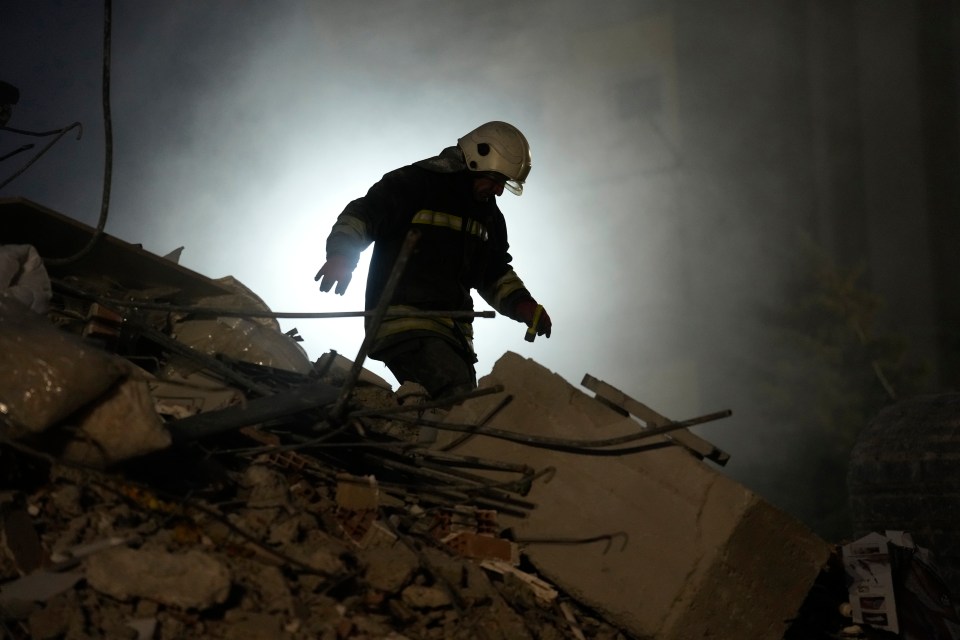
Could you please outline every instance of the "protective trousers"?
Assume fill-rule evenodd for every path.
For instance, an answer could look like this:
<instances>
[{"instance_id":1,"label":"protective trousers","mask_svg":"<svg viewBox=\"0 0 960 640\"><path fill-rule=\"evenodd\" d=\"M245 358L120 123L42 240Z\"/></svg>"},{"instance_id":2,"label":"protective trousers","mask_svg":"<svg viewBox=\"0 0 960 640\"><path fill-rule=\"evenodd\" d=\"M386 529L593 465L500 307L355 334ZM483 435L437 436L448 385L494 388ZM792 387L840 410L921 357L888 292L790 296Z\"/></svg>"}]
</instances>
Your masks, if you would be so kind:
<instances>
[{"instance_id":1,"label":"protective trousers","mask_svg":"<svg viewBox=\"0 0 960 640\"><path fill-rule=\"evenodd\" d=\"M474 354L465 355L462 351L443 338L426 336L408 339L377 352L373 357L382 360L401 384L406 381L416 382L426 388L431 397L436 400L469 392L477 388L476 374L473 365Z\"/></svg>"}]
</instances>

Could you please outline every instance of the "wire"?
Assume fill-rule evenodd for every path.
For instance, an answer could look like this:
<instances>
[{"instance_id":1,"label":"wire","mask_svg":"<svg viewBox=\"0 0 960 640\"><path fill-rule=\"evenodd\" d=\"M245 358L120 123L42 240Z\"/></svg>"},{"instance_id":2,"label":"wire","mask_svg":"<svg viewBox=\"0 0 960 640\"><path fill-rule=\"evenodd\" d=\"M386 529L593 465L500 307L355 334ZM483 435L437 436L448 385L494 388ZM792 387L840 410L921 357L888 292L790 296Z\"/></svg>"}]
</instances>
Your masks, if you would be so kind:
<instances>
[{"instance_id":1,"label":"wire","mask_svg":"<svg viewBox=\"0 0 960 640\"><path fill-rule=\"evenodd\" d=\"M371 415L390 415L396 421L413 422L443 430L473 433L477 435L506 440L532 447L596 456L619 455L655 449L665 446L674 446L673 442L663 442L635 447L616 449L600 449L604 447L632 443L636 441L666 434L673 431L728 417L733 413L729 409L681 421L673 421L654 427L644 429L620 436L601 439L571 439L532 435L518 432L486 427L478 432L476 425L461 425L400 415L388 409L384 409L377 413L373 409Z\"/></svg>"},{"instance_id":2,"label":"wire","mask_svg":"<svg viewBox=\"0 0 960 640\"><path fill-rule=\"evenodd\" d=\"M71 130L75 128L79 129L77 136L78 141L82 136L82 126L80 122L75 122L70 125L61 129L50 132L37 133L33 133L2 126L3 130L30 135L44 136L56 134L56 137L47 144L38 152L23 166L0 184L0 190L22 174L51 148L64 135ZM33 147L33 145L25 145L5 156L1 159L6 159L20 152Z\"/></svg>"},{"instance_id":3,"label":"wire","mask_svg":"<svg viewBox=\"0 0 960 640\"><path fill-rule=\"evenodd\" d=\"M34 148L35 144L27 144L21 146L14 150L0 157L0 162L4 161L22 152L27 151Z\"/></svg>"},{"instance_id":4,"label":"wire","mask_svg":"<svg viewBox=\"0 0 960 640\"><path fill-rule=\"evenodd\" d=\"M73 285L62 279L51 278L52 285L59 290L78 298L124 309L153 310L174 313L190 314L196 316L214 316L260 318L330 319L334 318L369 317L375 314L375 310L335 312L280 312L258 309L237 309L209 307L196 305L184 305L128 299L124 300L114 297L95 293ZM496 318L496 312L492 310L475 311L471 310L414 310L412 311L386 312L384 317L451 318Z\"/></svg>"},{"instance_id":5,"label":"wire","mask_svg":"<svg viewBox=\"0 0 960 640\"><path fill-rule=\"evenodd\" d=\"M104 157L104 173L100 215L97 226L87 245L74 254L65 258L44 258L44 262L50 265L62 265L74 262L88 254L103 234L108 215L112 178L113 148L112 118L110 107L110 70L111 48L112 14L112 0L104 0L104 26L102 64L102 103L104 123L105 148Z\"/></svg>"}]
</instances>

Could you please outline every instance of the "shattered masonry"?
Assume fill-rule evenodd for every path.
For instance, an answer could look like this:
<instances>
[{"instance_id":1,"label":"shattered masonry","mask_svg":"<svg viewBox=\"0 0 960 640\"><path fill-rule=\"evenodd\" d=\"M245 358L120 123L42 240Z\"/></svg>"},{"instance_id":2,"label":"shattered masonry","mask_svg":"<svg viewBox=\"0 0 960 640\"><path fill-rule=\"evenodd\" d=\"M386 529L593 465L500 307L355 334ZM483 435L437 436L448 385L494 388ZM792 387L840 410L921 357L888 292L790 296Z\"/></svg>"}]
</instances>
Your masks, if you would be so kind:
<instances>
[{"instance_id":1,"label":"shattered masonry","mask_svg":"<svg viewBox=\"0 0 960 640\"><path fill-rule=\"evenodd\" d=\"M257 296L231 277L212 280L107 235L76 263L45 266L39 256L68 256L89 239L92 229L23 199L1 200L3 264L17 264L0 283L0 622L9 637L252 638L748 638L781 640L830 554L830 547L799 524L717 471L729 455L590 375L584 379L588 394L532 362L509 352L454 410L425 401L406 385L396 392L369 371L349 381L353 362L332 351L312 363ZM344 388L351 389L343 416L330 412Z\"/></svg>"}]
</instances>

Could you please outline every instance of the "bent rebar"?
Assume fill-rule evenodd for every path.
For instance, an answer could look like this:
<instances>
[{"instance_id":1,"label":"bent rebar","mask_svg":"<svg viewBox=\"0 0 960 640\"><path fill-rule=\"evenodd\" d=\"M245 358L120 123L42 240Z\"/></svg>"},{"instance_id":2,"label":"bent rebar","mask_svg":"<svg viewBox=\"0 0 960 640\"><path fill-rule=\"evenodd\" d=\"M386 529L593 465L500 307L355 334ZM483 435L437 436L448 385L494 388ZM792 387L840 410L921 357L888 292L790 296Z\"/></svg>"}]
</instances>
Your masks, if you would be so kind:
<instances>
[{"instance_id":1,"label":"bent rebar","mask_svg":"<svg viewBox=\"0 0 960 640\"><path fill-rule=\"evenodd\" d=\"M82 135L82 125L79 121L55 131L36 135L44 135L57 134L55 138L49 142L41 149L25 164L18 170L11 175L0 184L0 189L4 188L8 184L21 175L29 168L68 132L75 128L80 128L77 137L78 141ZM21 133L27 133L20 130L12 129L8 127L4 127L1 129Z\"/></svg>"},{"instance_id":2,"label":"bent rebar","mask_svg":"<svg viewBox=\"0 0 960 640\"><path fill-rule=\"evenodd\" d=\"M389 277L383 289L374 314L366 328L364 339L345 381L340 394L330 413L334 420L338 420L343 417L348 399L352 392L363 367L363 363L380 327L397 286L413 249L420 237L420 231L410 229L407 233L401 246Z\"/></svg>"},{"instance_id":3,"label":"bent rebar","mask_svg":"<svg viewBox=\"0 0 960 640\"><path fill-rule=\"evenodd\" d=\"M594 440L577 440L525 434L517 432L494 428L485 429L477 434L527 445L532 447L574 452L595 450L601 447L607 447L628 443L661 435L691 426L728 417L733 414L729 409L681 421L676 421L616 437ZM476 432L476 425L459 425L424 419L413 419L397 414L394 419L402 421L414 422L439 429L461 432ZM666 443L667 446L674 446L673 443Z\"/></svg>"}]
</instances>

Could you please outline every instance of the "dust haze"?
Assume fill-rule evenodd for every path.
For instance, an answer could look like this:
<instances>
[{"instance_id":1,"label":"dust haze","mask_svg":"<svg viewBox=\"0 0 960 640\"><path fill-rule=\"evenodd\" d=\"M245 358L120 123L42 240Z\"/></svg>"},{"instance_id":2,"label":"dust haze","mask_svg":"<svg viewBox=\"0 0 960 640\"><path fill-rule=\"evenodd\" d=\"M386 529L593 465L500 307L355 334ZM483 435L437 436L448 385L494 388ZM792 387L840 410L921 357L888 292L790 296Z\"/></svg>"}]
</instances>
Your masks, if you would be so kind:
<instances>
[{"instance_id":1,"label":"dust haze","mask_svg":"<svg viewBox=\"0 0 960 640\"><path fill-rule=\"evenodd\" d=\"M113 3L111 93L114 157L108 233L162 255L184 245L180 264L211 277L235 276L277 311L345 311L362 309L367 251L345 297L319 293L312 278L324 260L324 239L340 210L389 170L433 155L482 122L504 119L520 128L532 144L533 168L523 196L501 196L515 268L553 318L553 337L524 343L524 327L503 317L476 321L480 376L508 349L535 360L577 386L588 372L676 420L730 408L734 417L697 430L733 455L726 471L762 492L768 485L757 475L782 433L763 413L756 378L769 368L765 318L782 303L797 239L805 234L834 251L842 208L832 206L828 183L845 179L838 168L825 179L822 138L854 121L833 115L843 109L820 76L831 66L817 57L840 46L812 33L822 26L852 25L857 68L885 38L870 38L861 15L832 16L828 3L800 3L794 7L726 2L519 2L455 3L432 0L329 2L198 1ZM4 7L2 76L22 91L9 126L43 131L82 121L82 139L66 136L0 195L22 196L94 226L100 210L104 149L101 97L102 2L14 0ZM362 342L361 320L283 320L284 331L296 327L312 360L331 348L352 359ZM936 297L920 279L896 285L919 296L920 307L900 318L922 351L931 351L930 312ZM870 19L888 30L911 11L883 1ZM921 241L912 260L922 277L928 261ZM4 178L30 154L0 163ZM22 142L3 131L1 153ZM367 367L394 382L379 362ZM897 89L873 87L874 97ZM867 166L886 166L878 154Z\"/></svg>"}]
</instances>

